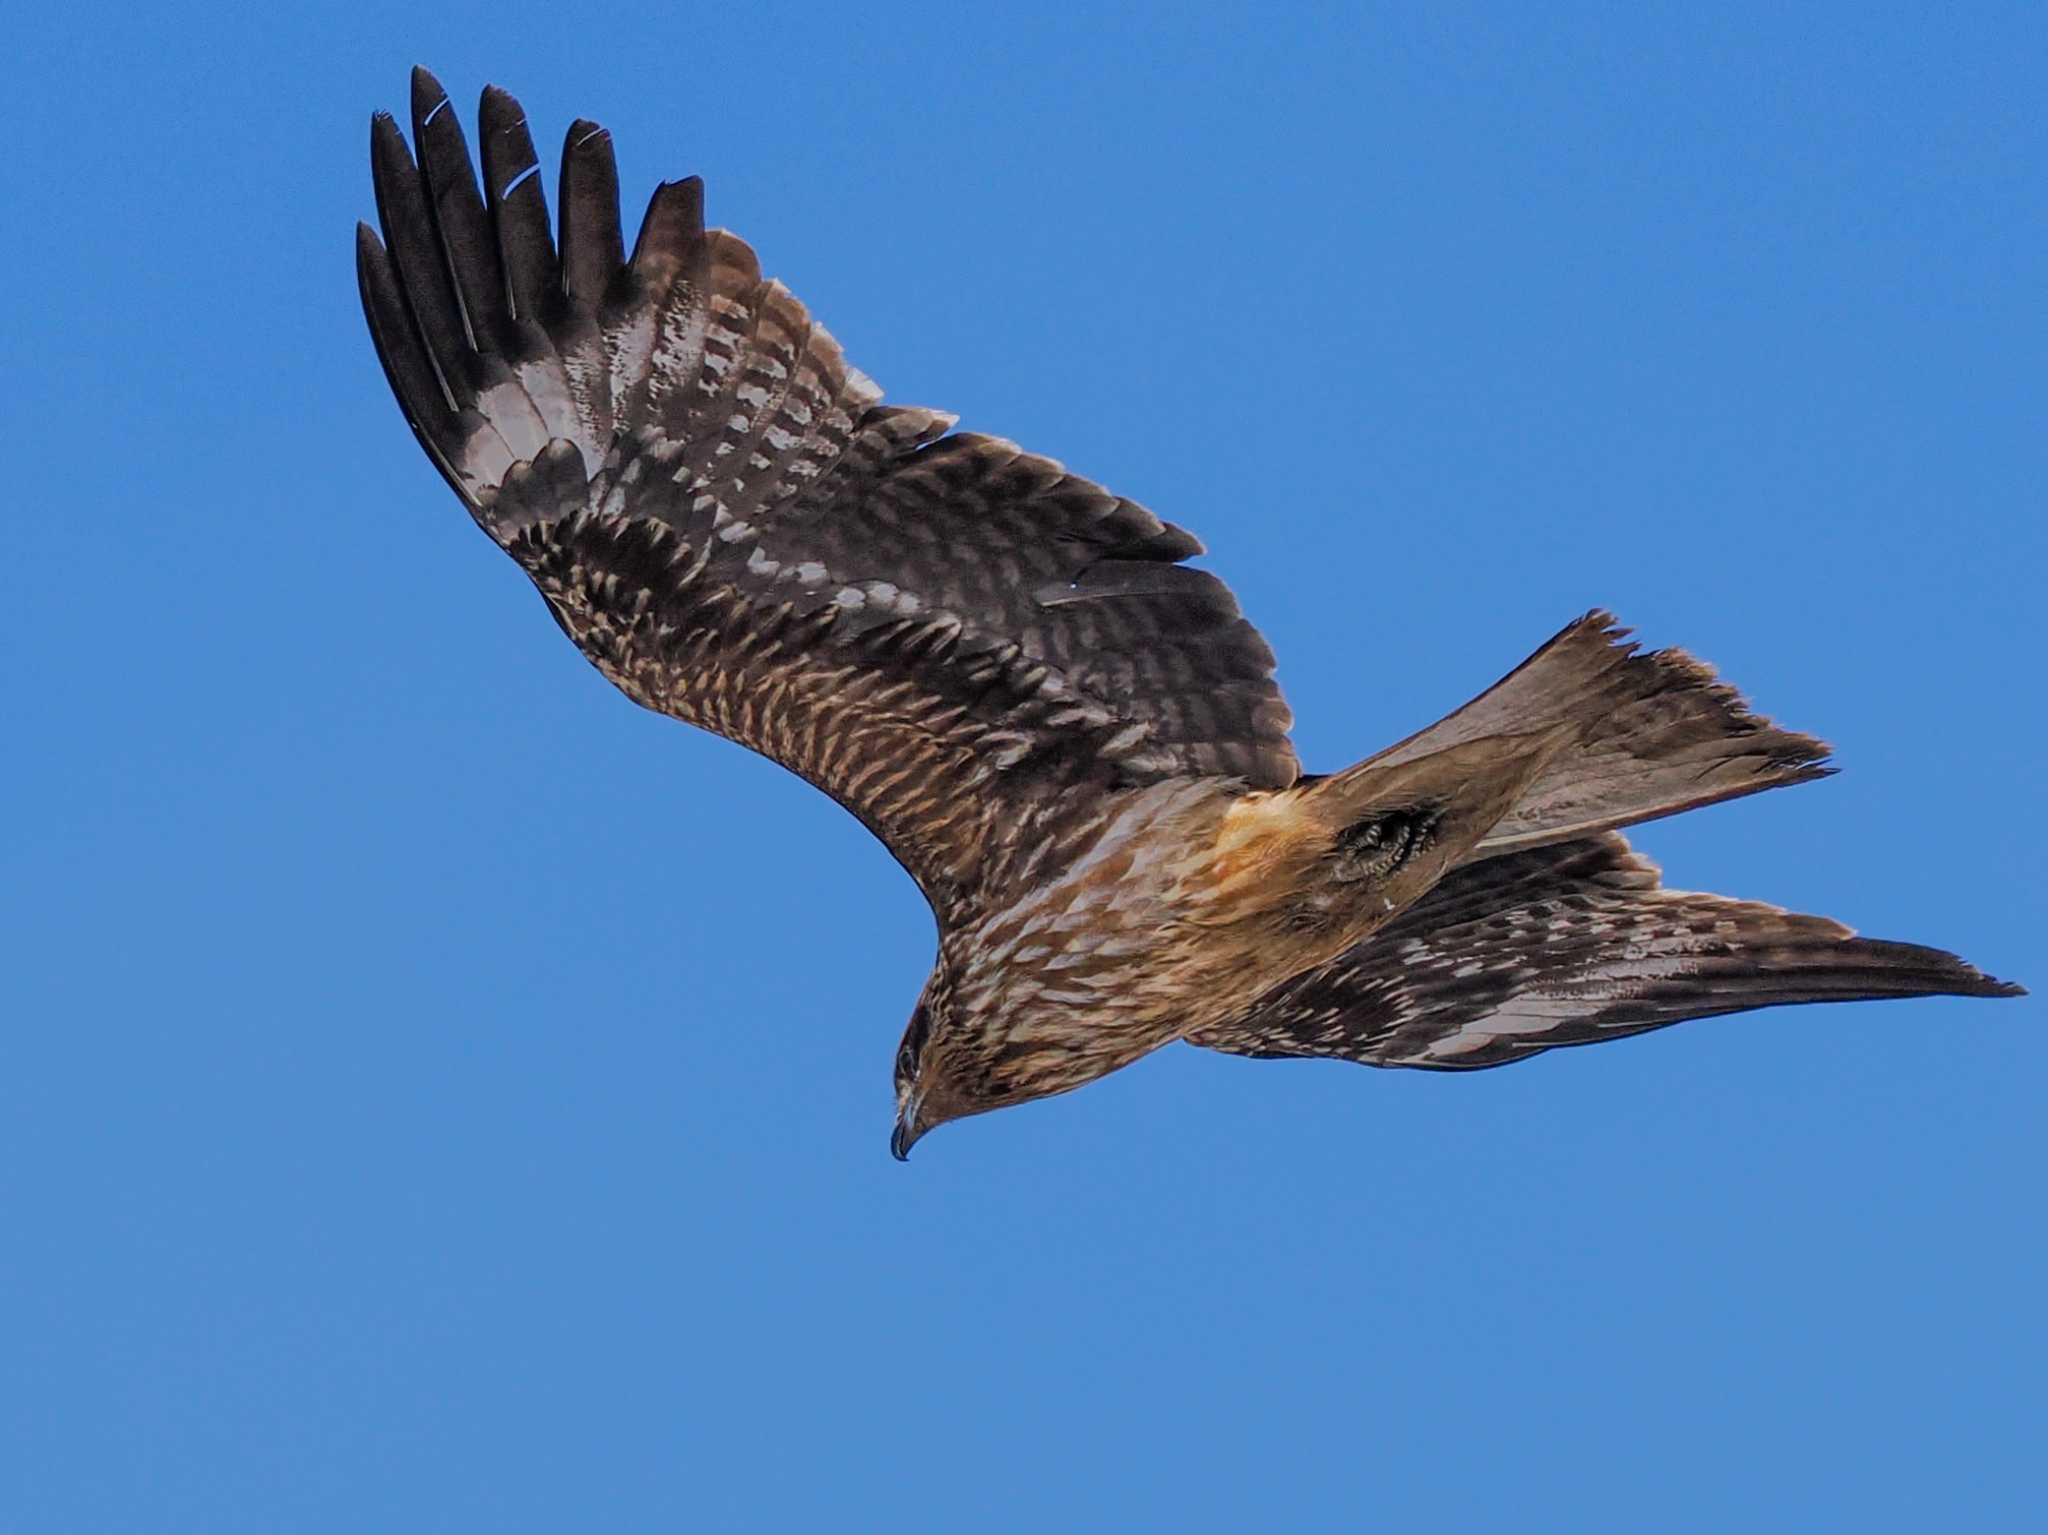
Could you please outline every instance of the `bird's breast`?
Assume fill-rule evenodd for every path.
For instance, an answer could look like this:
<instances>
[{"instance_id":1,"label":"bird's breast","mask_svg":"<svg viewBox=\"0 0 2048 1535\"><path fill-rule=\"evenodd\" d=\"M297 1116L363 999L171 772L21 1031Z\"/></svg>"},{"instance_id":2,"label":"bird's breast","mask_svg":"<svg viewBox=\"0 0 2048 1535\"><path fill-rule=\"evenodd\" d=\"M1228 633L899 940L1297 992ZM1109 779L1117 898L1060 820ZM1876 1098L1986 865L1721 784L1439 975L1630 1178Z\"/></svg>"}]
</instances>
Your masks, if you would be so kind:
<instances>
[{"instance_id":1,"label":"bird's breast","mask_svg":"<svg viewBox=\"0 0 2048 1535\"><path fill-rule=\"evenodd\" d=\"M1233 794L1210 782L1184 781L1140 791L1107 818L1101 832L1056 876L1032 885L948 952L964 996L983 1007L1020 1049L1064 1048L1119 1065L1215 1017L1235 1014L1246 997L1285 976L1267 973L1287 962L1271 945L1270 915L1313 845L1313 831L1290 794Z\"/></svg>"}]
</instances>

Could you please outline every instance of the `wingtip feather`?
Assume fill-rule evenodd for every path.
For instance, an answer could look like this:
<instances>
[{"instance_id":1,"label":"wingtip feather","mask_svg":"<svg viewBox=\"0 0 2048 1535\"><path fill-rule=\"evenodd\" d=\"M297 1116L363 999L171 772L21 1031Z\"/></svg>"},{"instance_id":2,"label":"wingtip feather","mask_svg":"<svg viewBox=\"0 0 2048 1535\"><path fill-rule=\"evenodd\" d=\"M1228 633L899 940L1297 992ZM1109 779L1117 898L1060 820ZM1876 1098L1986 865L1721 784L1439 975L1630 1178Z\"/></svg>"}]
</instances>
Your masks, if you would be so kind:
<instances>
[{"instance_id":1,"label":"wingtip feather","mask_svg":"<svg viewBox=\"0 0 2048 1535\"><path fill-rule=\"evenodd\" d=\"M438 79L426 66L416 64L411 70L410 89L412 107L416 121L430 117L448 103L448 94Z\"/></svg>"},{"instance_id":2,"label":"wingtip feather","mask_svg":"<svg viewBox=\"0 0 2048 1535\"><path fill-rule=\"evenodd\" d=\"M563 289L572 300L596 303L624 264L616 160L610 134L594 121L578 118L565 135L560 172L560 221L559 244Z\"/></svg>"}]
</instances>

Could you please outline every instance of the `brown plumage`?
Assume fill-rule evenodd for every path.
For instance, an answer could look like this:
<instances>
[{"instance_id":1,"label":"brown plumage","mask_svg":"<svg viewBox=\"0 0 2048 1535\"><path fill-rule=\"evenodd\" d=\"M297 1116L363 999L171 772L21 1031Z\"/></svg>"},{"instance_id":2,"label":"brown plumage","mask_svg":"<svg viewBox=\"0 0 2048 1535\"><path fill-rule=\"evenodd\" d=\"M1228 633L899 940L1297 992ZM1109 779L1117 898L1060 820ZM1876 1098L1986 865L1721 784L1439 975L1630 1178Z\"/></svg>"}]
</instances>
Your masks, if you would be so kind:
<instances>
[{"instance_id":1,"label":"brown plumage","mask_svg":"<svg viewBox=\"0 0 2048 1535\"><path fill-rule=\"evenodd\" d=\"M1826 773L1824 745L1756 716L1703 665L1677 652L1639 653L1601 612L1572 624L1493 689L1431 728L1335 776L1302 774L1268 648L1219 579L1182 564L1201 544L1142 508L1001 439L955 432L946 414L891 406L734 235L705 229L697 180L659 186L629 257L608 135L578 121L563 148L557 241L522 111L503 91L483 93L481 192L454 108L423 69L413 76L413 153L389 116L373 119L372 162L381 232L357 231L362 300L385 371L417 437L483 529L527 570L562 629L629 698L752 747L824 789L876 833L924 890L940 923L939 955L897 1055L897 1155L936 1123L1079 1086L1177 1038L1246 1055L1328 1055L1381 1064L1467 1069L1745 1007L1866 997L2016 994L1948 953L1856 938L1836 922L1666 889L1614 829Z\"/></svg>"}]
</instances>

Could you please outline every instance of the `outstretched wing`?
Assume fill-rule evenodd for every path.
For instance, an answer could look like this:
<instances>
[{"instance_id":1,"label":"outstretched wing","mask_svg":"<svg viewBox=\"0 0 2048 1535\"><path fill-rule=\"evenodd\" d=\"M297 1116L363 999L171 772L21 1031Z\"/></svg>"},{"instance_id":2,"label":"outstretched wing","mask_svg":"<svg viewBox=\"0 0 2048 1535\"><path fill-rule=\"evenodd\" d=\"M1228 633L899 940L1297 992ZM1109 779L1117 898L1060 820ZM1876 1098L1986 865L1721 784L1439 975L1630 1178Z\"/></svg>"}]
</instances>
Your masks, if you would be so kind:
<instances>
[{"instance_id":1,"label":"outstretched wing","mask_svg":"<svg viewBox=\"0 0 2048 1535\"><path fill-rule=\"evenodd\" d=\"M421 69L413 79L413 157L389 116L373 119L373 170L383 237L358 229L362 302L388 378L419 440L484 529L530 572L565 631L629 697L762 751L835 796L882 838L944 914L993 877L1004 833L1071 793L1186 774L1220 774L1278 788L1299 776L1270 651L1217 578L1179 563L1202 549L1194 537L1050 462L993 437L953 433L943 413L879 405L880 394L736 236L703 228L697 179L658 187L630 258L623 249L610 137L593 123L573 124L562 154L560 244L552 237L532 142L517 102L492 88L481 103L482 192L455 113L435 79Z\"/></svg>"},{"instance_id":2,"label":"outstretched wing","mask_svg":"<svg viewBox=\"0 0 2048 1535\"><path fill-rule=\"evenodd\" d=\"M1242 1055L1338 1057L1380 1066L1469 1069L1504 1065L1555 1047L1593 1043L1693 1019L1774 1005L1932 995L2014 995L2022 988L1993 980L1950 953L1914 945L1858 938L1839 923L1758 903L1662 888L1657 866L1613 833L1483 859L1455 870L1427 896L1340 958L1269 993L1240 1021L1188 1037L1194 1043Z\"/></svg>"}]
</instances>

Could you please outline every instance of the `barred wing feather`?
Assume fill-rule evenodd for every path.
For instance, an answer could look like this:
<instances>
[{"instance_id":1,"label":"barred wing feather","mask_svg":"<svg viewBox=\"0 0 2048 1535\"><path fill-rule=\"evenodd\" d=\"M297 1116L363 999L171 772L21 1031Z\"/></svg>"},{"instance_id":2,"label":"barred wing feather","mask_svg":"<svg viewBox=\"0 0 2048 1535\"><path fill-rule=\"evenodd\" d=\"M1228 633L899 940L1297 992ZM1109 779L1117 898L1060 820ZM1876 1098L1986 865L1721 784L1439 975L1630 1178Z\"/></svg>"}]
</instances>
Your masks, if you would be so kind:
<instances>
[{"instance_id":1,"label":"barred wing feather","mask_svg":"<svg viewBox=\"0 0 2048 1535\"><path fill-rule=\"evenodd\" d=\"M1336 960L1270 991L1235 1022L1190 1036L1191 1042L1240 1055L1337 1057L1382 1066L1470 1069L1504 1065L1555 1048L1614 1039L1683 1021L1775 1005L1946 994L2016 996L2022 988L1991 979L1950 953L1917 945L1861 938L1838 922L1761 903L1663 888L1656 865L1609 833L1478 860L1456 869L1423 899Z\"/></svg>"},{"instance_id":2,"label":"barred wing feather","mask_svg":"<svg viewBox=\"0 0 2048 1535\"><path fill-rule=\"evenodd\" d=\"M629 697L762 751L834 795L882 838L945 914L1006 874L1006 837L1076 796L1178 775L1220 775L1277 788L1299 777L1270 651L1219 579L1179 563L1202 550L1192 535L1002 439L958 432L940 411L892 407L736 236L703 227L701 184L693 178L658 188L630 256L624 249L610 136L587 121L572 126L562 156L559 242L551 230L533 143L517 102L492 88L481 103L481 190L454 109L424 70L413 77L412 145L386 115L373 122L372 155L381 233L358 230L358 271L366 313L387 375L417 437L482 527L529 571L564 630Z\"/></svg>"}]
</instances>

